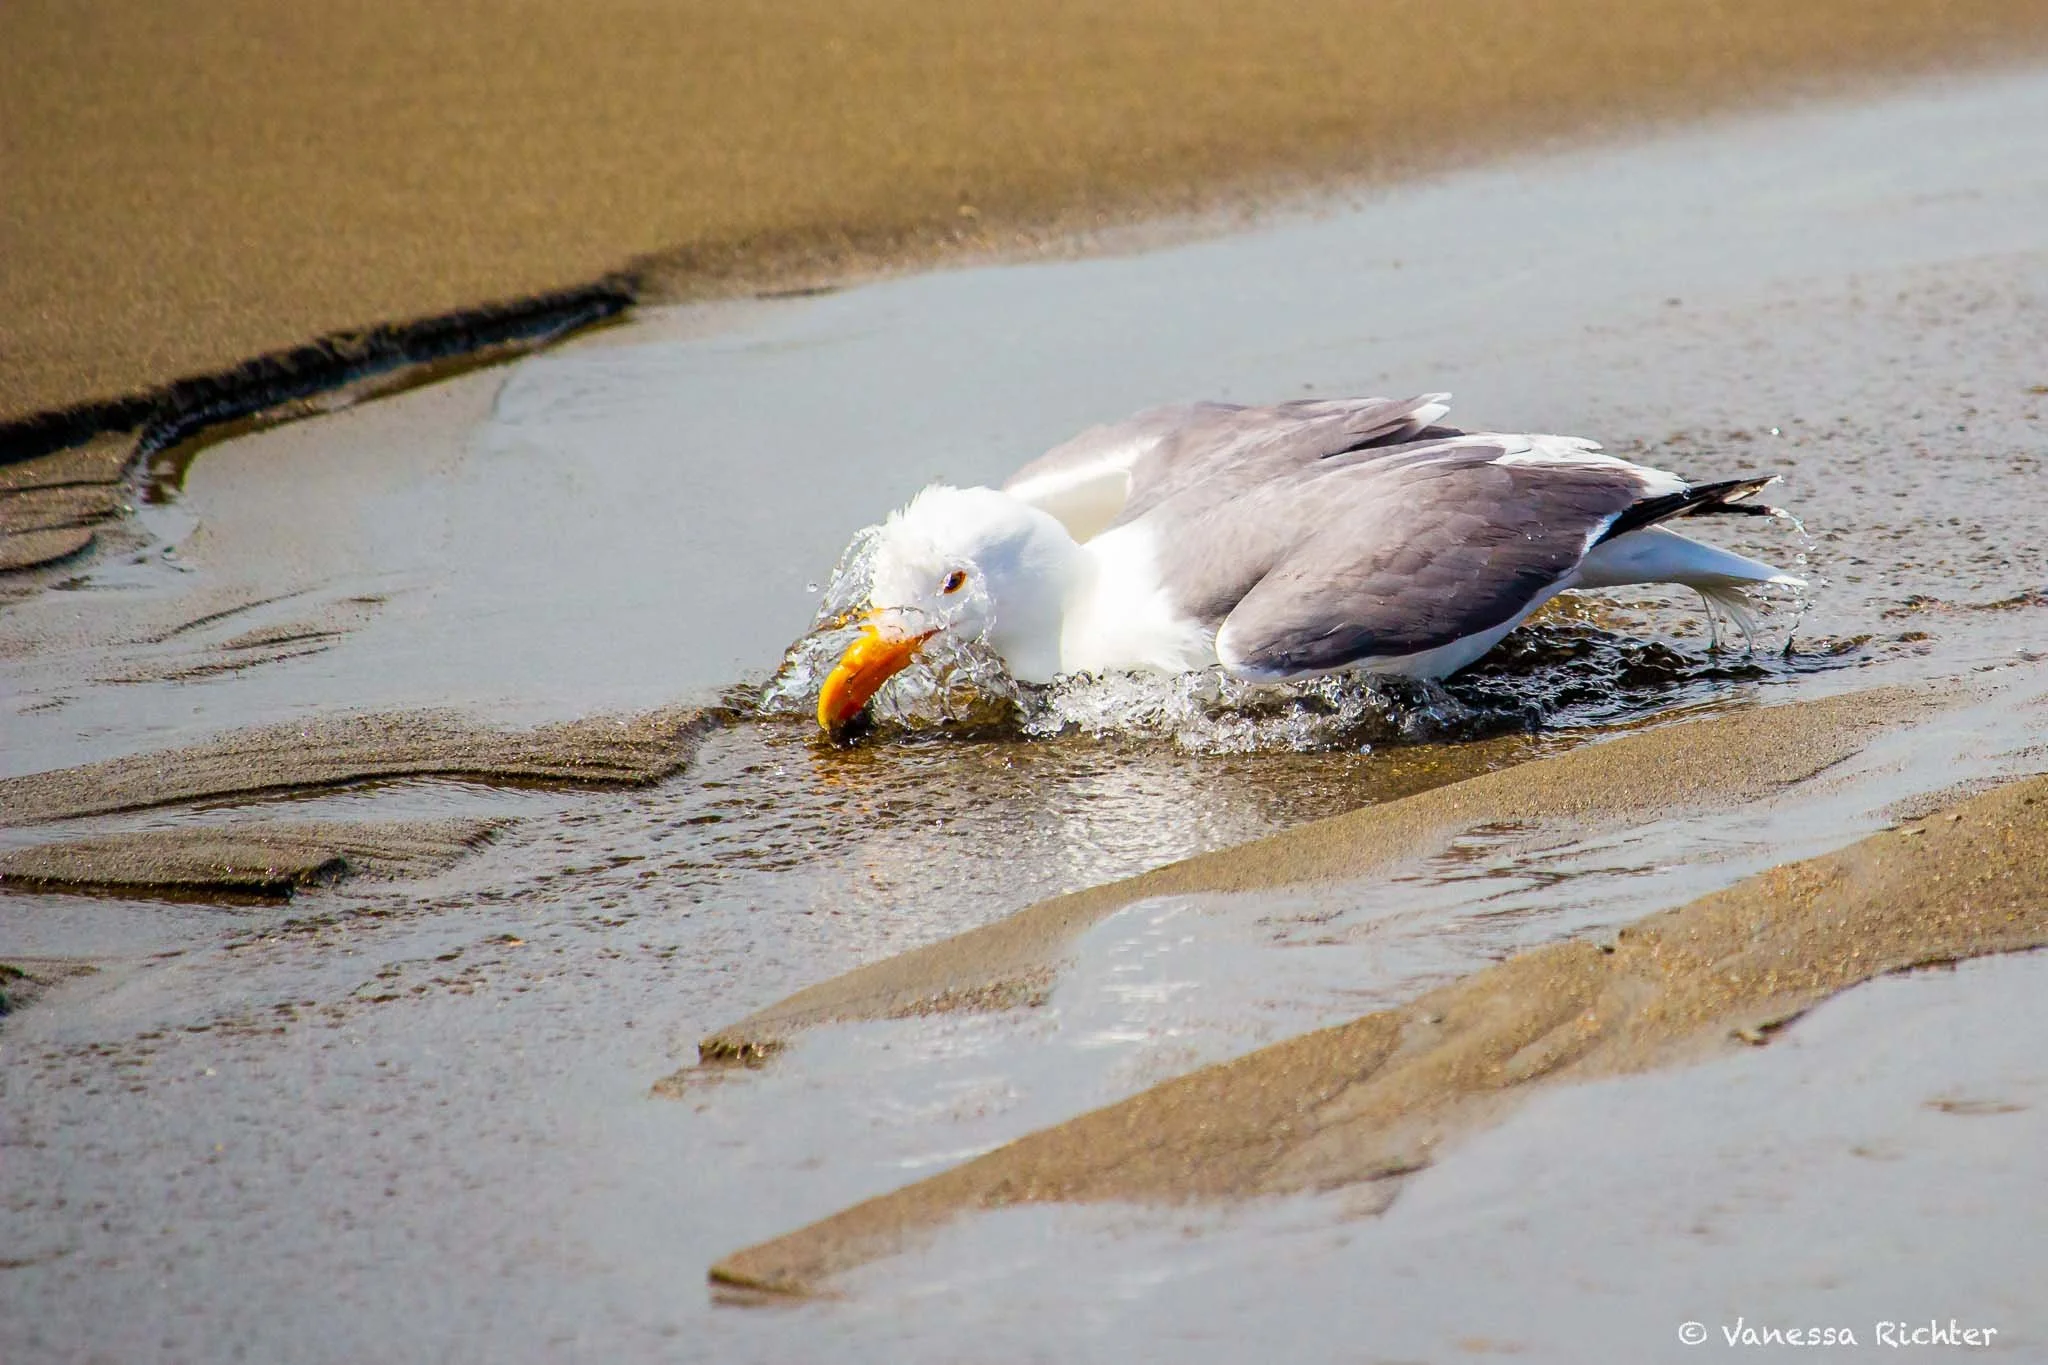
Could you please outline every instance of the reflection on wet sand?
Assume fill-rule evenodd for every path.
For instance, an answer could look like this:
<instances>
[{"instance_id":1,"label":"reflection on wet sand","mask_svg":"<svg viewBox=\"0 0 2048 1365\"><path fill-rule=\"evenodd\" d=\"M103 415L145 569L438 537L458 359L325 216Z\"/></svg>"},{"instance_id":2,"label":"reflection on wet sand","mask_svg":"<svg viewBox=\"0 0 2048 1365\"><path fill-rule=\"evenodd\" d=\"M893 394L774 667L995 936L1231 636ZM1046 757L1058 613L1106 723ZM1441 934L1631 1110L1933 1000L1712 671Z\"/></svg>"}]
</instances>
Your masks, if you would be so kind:
<instances>
[{"instance_id":1,"label":"reflection on wet sand","mask_svg":"<svg viewBox=\"0 0 2048 1365\"><path fill-rule=\"evenodd\" d=\"M1809 862L1792 864L1624 928L1605 944L1571 941L1533 950L1413 1001L1169 1082L717 1263L712 1279L742 1288L788 1293L813 1292L828 1277L903 1247L956 1213L1030 1202L1180 1201L1335 1189L1363 1182L1389 1182L1428 1167L1440 1146L1542 1083L1631 1071L1740 1042L1758 1046L1829 994L1889 972L2048 945L2048 778L2010 784L1913 825Z\"/></svg>"},{"instance_id":2,"label":"reflection on wet sand","mask_svg":"<svg viewBox=\"0 0 2048 1365\"><path fill-rule=\"evenodd\" d=\"M742 878L763 908L827 908L872 921L866 933L850 922L838 951L859 961L886 942L902 945L907 920L922 934L969 924L1044 896L1130 875L1165 862L1508 764L1559 740L1520 735L1464 745L1228 757L1188 754L1167 743L1092 739L939 741L837 747L796 721L735 724L706 743L689 782L640 798L668 808L661 820L671 895L697 882L726 886ZM606 836L613 848L635 848L649 837L623 824Z\"/></svg>"},{"instance_id":3,"label":"reflection on wet sand","mask_svg":"<svg viewBox=\"0 0 2048 1365\"><path fill-rule=\"evenodd\" d=\"M1761 798L1856 753L1876 734L1939 705L1930 694L1890 690L1762 708L1741 708L1510 766L1396 800L1348 804L1346 814L1291 826L1271 837L1043 901L994 924L820 983L707 1037L699 1047L706 1059L757 1056L780 1045L792 1031L829 1020L890 1017L972 1002L1006 1002L1015 996L1010 983L1043 973L1058 961L1075 935L1119 908L1148 898L1194 892L1269 889L1364 876L1440 848L1453 837L1475 827L1535 822L1577 829L1588 823L1634 823L1680 807L1710 808ZM1434 753L1466 756L1482 746L1455 746ZM1439 765L1431 776L1451 778Z\"/></svg>"}]
</instances>

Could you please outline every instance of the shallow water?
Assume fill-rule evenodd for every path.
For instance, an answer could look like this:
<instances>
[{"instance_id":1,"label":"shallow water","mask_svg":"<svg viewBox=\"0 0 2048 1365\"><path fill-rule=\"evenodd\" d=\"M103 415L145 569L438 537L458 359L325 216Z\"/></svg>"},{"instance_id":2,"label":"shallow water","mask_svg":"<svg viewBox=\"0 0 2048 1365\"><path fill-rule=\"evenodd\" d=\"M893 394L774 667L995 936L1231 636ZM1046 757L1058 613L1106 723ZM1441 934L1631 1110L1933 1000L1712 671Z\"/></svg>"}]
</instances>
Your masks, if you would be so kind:
<instances>
[{"instance_id":1,"label":"shallow water","mask_svg":"<svg viewBox=\"0 0 2048 1365\"><path fill-rule=\"evenodd\" d=\"M1298 1361L1510 1359L1682 1362L1728 1349L1723 1332L1749 1327L1845 1327L1857 1342L1844 1355L1883 1354L1880 1323L1990 1328L2007 1357L2029 1359L2048 1319L2013 1263L2035 1239L2048 1084L2027 1039L2038 1034L2048 962L2038 954L1883 980L1819 1007L1788 1041L1691 1068L1548 1090L1504 1126L1478 1135L1374 1217L1371 1197L1305 1196L1227 1208L1021 1207L943 1228L928 1245L848 1277L845 1302L804 1307L788 1334L842 1332L848 1359L947 1358L947 1345L970 1341L983 1359L1240 1361L1248 1347ZM1687 1322L1710 1333L1701 1346L1680 1340Z\"/></svg>"},{"instance_id":2,"label":"shallow water","mask_svg":"<svg viewBox=\"0 0 2048 1365\"><path fill-rule=\"evenodd\" d=\"M2048 622L2048 499L2039 498L2048 342L2048 78L2022 76L1466 173L1262 231L1130 258L945 272L812 298L659 313L510 368L205 449L173 501L138 511L141 547L0 618L9 773L35 771L334 708L447 705L508 722L758 691L806 624L846 539L931 477L987 481L1082 426L1164 400L1454 388L1454 421L1577 432L1696 476L1780 471L1812 546L1778 524L1708 529L1723 544L1782 563L1805 551L1817 583L1803 618L1773 617L1758 653L1710 655L1695 606L1655 592L1526 632L1445 694L1479 724L1402 730L1405 699L1374 696L1346 723L1239 754L1202 694L1067 691L1053 738L877 735L851 748L822 743L802 714L735 723L684 776L647 791L588 793L405 782L284 802L293 818L505 813L520 822L478 856L419 883L344 883L256 912L78 896L8 896L0 957L88 958L102 966L6 1024L0 1058L13 1268L0 1273L0 1355L159 1358L325 1354L790 1358L822 1347L949 1359L998 1321L997 1354L1029 1353L1032 1304L1077 1304L1055 1335L1066 1355L1119 1354L1143 1324L1186 1323L1190 1359L1233 1354L1227 1308L1344 1270L1346 1237L1460 1266L1452 1218L1360 1237L1337 1203L1201 1224L1192 1240L1155 1216L1035 1214L961 1230L940 1257L864 1271L852 1299L779 1314L713 1307L701 1277L712 1258L1198 1063L1376 1006L1521 947L1611 925L1873 828L1898 799L2040 764L2040 651ZM1531 846L1518 830L1487 831L1373 889L1135 905L1089 933L1045 1009L820 1030L760 1073L677 1073L703 1032L839 970L982 923L1035 899L1653 720L1888 682L1944 679L1996 688L1991 700L1915 729L1821 790L1742 810ZM1725 1294L1773 1280L1784 1227L1753 1211L1709 1260ZM79 822L91 829L269 814L266 804ZM1696 1084L1693 1142L1713 1146L1727 1079ZM243 663L249 632L318 633L286 658ZM1439 1303L1413 1350L1442 1354L1466 1319ZM1586 1248L1593 1276L1670 1299L1671 1293ZM1142 699L1164 718L1142 734L1095 732ZM1306 1355L1333 1350L1327 1317L1302 1327ZM1620 1099L1598 1133L1644 1121ZM1504 1304L1528 1281L1492 1268ZM1572 1339L1528 1332L1545 1359ZM2007 971L1985 993L2032 988Z\"/></svg>"}]
</instances>

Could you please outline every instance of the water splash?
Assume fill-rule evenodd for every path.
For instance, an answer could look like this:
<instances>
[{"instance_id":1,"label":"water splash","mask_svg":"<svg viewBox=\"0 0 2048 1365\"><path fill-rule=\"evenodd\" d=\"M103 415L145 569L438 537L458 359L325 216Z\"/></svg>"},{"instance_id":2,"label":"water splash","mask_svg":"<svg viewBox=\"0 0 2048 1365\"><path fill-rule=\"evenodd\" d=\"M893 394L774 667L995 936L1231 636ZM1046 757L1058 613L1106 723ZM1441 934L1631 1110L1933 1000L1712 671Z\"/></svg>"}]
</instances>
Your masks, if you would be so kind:
<instances>
[{"instance_id":1,"label":"water splash","mask_svg":"<svg viewBox=\"0 0 2048 1365\"><path fill-rule=\"evenodd\" d=\"M1166 740L1191 753L1230 754L1272 751L1314 752L1473 737L1526 727L1531 718L1520 712L1490 712L1470 706L1439 684L1357 674L1340 674L1282 683L1249 683L1214 669L1170 677L1121 673L1062 677L1032 697L1021 728L1033 738L1082 733L1092 737L1122 736Z\"/></svg>"},{"instance_id":2,"label":"water splash","mask_svg":"<svg viewBox=\"0 0 2048 1365\"><path fill-rule=\"evenodd\" d=\"M1791 638L1806 610L1810 589L1777 589L1759 593L1753 605L1772 619L1788 608L1795 612L1784 651L1728 650L1714 633L1703 651L1655 635L1666 609L1629 608L1569 593L1472 667L1443 683L1353 673L1259 685L1214 669L1174 676L1123 673L1067 675L1044 687L1018 681L984 641L948 631L936 636L878 692L867 714L870 734L898 741L970 734L1041 739L1072 736L1163 741L1193 753L1319 752L1474 739L1507 732L1604 724L1707 698L1732 683L1771 681L1845 663L1855 644L1790 653ZM812 719L824 679L858 634L868 601L879 525L857 533L825 587L810 632L793 644L755 703L759 716Z\"/></svg>"},{"instance_id":3,"label":"water splash","mask_svg":"<svg viewBox=\"0 0 2048 1365\"><path fill-rule=\"evenodd\" d=\"M1783 652L1789 656L1800 627L1804 622L1820 590L1830 583L1825 571L1813 561L1820 543L1798 516L1785 509L1773 507L1769 515L1791 527L1798 548L1793 559L1793 574L1803 580L1803 587L1782 590L1789 596L1792 614L1785 633Z\"/></svg>"},{"instance_id":4,"label":"water splash","mask_svg":"<svg viewBox=\"0 0 2048 1365\"><path fill-rule=\"evenodd\" d=\"M994 651L984 641L948 631L932 638L907 667L884 684L868 707L869 724L877 730L907 734L929 731L1015 729L1031 688L1011 677ZM766 717L813 716L825 677L858 636L868 603L875 553L882 528L878 524L858 531L826 584L810 630L791 647L758 698L756 711Z\"/></svg>"}]
</instances>

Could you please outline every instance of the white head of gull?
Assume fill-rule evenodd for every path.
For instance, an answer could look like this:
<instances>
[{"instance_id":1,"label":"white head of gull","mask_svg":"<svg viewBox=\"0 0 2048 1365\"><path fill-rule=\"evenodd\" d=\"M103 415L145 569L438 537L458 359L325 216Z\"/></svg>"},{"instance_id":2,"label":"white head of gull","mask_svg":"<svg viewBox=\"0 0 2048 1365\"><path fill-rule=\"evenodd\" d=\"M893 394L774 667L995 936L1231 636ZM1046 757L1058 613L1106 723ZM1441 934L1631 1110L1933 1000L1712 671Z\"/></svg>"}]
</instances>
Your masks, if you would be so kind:
<instances>
[{"instance_id":1,"label":"white head of gull","mask_svg":"<svg viewBox=\"0 0 2048 1365\"><path fill-rule=\"evenodd\" d=\"M1700 483L1612 456L1582 438L1473 432L1442 426L1448 394L1305 401L1258 408L1212 403L1161 409L1087 431L1018 471L999 489L931 486L889 518L877 539L866 628L828 676L818 703L819 723L835 731L856 717L884 682L941 632L984 641L1020 681L1044 683L1063 673L1120 670L1173 673L1219 665L1240 679L1274 681L1346 670L1441 678L1473 662L1560 590L1665 582L1689 585L1748 629L1747 585L1803 585L1771 566L1680 536L1660 523L1683 516L1773 510L1746 500L1774 479L1754 476Z\"/></svg>"}]
</instances>

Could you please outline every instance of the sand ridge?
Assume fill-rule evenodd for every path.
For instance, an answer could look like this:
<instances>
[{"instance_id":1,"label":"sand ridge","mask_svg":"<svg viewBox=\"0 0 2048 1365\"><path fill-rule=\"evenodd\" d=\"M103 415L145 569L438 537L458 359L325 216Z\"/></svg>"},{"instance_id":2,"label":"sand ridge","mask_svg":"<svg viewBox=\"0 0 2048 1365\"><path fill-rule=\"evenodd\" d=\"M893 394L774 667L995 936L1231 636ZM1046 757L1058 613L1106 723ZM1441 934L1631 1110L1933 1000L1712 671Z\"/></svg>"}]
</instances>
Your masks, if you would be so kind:
<instances>
[{"instance_id":1,"label":"sand ridge","mask_svg":"<svg viewBox=\"0 0 2048 1365\"><path fill-rule=\"evenodd\" d=\"M593 786L643 786L682 770L723 717L701 708L670 708L635 716L596 716L518 731L496 730L443 711L343 715L237 731L196 746L0 780L0 823L20 825L210 801L269 798L380 779L438 777ZM297 889L352 875L405 879L438 870L477 849L507 824L500 818L455 818L434 820L295 822L259 819L226 826L179 826L60 838L0 852L0 885L19 890L80 890L209 898L287 898Z\"/></svg>"},{"instance_id":2,"label":"sand ridge","mask_svg":"<svg viewBox=\"0 0 2048 1365\"><path fill-rule=\"evenodd\" d=\"M1392 1009L1209 1067L1027 1137L949 1171L725 1258L709 1271L714 1283L777 1293L813 1293L832 1275L906 1247L940 1222L965 1211L1032 1202L1181 1201L1325 1190L1408 1175L1429 1166L1442 1146L1545 1083L1629 1072L1740 1044L1759 1045L1826 996L1886 973L2048 945L2048 776L2023 779L1830 855L1785 865L1623 928L1610 943L1568 941L1529 951Z\"/></svg>"},{"instance_id":3,"label":"sand ridge","mask_svg":"<svg viewBox=\"0 0 2048 1365\"><path fill-rule=\"evenodd\" d=\"M0 780L0 823L23 824L227 798L238 798L344 785L376 778L459 776L499 780L635 786L656 781L683 768L720 717L700 708L673 708L630 717L598 716L515 732L492 729L447 712L341 715L241 731L187 749L119 758L85 766Z\"/></svg>"},{"instance_id":4,"label":"sand ridge","mask_svg":"<svg viewBox=\"0 0 2048 1365\"><path fill-rule=\"evenodd\" d=\"M1273 836L1177 862L1144 874L1042 901L984 927L860 968L805 989L703 1039L698 1048L703 1061L758 1060L794 1032L826 1021L884 1018L955 1008L1005 1008L1038 998L1074 936L1125 905L1153 897L1206 892L1240 892L1366 876L1438 849L1460 832L1482 825L1630 822L1689 808L1710 808L1759 798L1814 775L1852 755L1880 733L1943 704L1931 691L1887 689L1768 707L1747 708L1644 730L1295 827Z\"/></svg>"},{"instance_id":5,"label":"sand ridge","mask_svg":"<svg viewBox=\"0 0 2048 1365\"><path fill-rule=\"evenodd\" d=\"M508 822L497 819L458 818L417 821L248 822L224 827L200 826L134 831L38 844L0 853L0 884L28 889L67 889L287 899L295 890L352 875L393 879L420 876L450 864L482 845Z\"/></svg>"}]
</instances>

